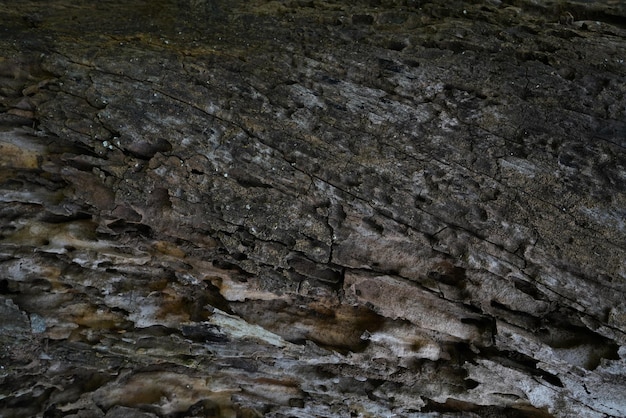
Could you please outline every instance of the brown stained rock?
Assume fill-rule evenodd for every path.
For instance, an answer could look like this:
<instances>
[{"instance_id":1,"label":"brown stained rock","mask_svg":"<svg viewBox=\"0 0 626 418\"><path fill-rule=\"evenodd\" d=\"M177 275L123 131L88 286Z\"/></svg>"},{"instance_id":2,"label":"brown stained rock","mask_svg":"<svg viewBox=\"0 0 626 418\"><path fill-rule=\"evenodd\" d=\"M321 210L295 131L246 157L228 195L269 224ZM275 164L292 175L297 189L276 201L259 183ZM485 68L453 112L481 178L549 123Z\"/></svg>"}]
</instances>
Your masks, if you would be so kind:
<instances>
[{"instance_id":1,"label":"brown stained rock","mask_svg":"<svg viewBox=\"0 0 626 418\"><path fill-rule=\"evenodd\" d=\"M168 414L179 413L189 410L192 406L203 400L213 403L213 414L217 416L232 416L230 396L232 391L222 389L208 378L194 378L187 375L168 372L146 372L142 373L136 373L100 388L94 392L93 399L101 408L108 410L112 407L118 405L132 408L152 406L150 409Z\"/></svg>"},{"instance_id":2,"label":"brown stained rock","mask_svg":"<svg viewBox=\"0 0 626 418\"><path fill-rule=\"evenodd\" d=\"M40 2L21 1L0 7L0 416L146 417L389 416L620 417L626 415L626 264L626 88L625 5L614 1L355 1L235 1L71 2L60 0L42 9Z\"/></svg>"}]
</instances>

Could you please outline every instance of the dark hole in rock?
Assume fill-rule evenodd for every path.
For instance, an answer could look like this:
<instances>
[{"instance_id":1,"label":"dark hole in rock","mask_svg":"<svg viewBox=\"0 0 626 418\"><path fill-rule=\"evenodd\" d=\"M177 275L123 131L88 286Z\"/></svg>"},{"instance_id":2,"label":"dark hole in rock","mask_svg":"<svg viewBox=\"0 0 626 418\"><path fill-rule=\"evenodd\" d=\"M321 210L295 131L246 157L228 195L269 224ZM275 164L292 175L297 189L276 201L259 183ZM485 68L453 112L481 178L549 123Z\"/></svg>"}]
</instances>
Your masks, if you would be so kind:
<instances>
[{"instance_id":1,"label":"dark hole in rock","mask_svg":"<svg viewBox=\"0 0 626 418\"><path fill-rule=\"evenodd\" d=\"M465 286L466 276L466 272L464 268L456 266L447 260L443 260L443 261L435 263L427 274L427 277L433 280L452 286L462 288Z\"/></svg>"},{"instance_id":2,"label":"dark hole in rock","mask_svg":"<svg viewBox=\"0 0 626 418\"><path fill-rule=\"evenodd\" d=\"M476 326L482 334L483 333L487 332L492 334L495 328L495 324L493 318L489 317L480 317L476 318L468 317L466 318L461 318L461 322L465 324L470 324Z\"/></svg>"},{"instance_id":3,"label":"dark hole in rock","mask_svg":"<svg viewBox=\"0 0 626 418\"><path fill-rule=\"evenodd\" d=\"M91 220L93 215L83 212L78 212L69 216L62 215L46 212L39 218L43 222L57 224L75 221L84 220Z\"/></svg>"},{"instance_id":4,"label":"dark hole in rock","mask_svg":"<svg viewBox=\"0 0 626 418\"><path fill-rule=\"evenodd\" d=\"M331 268L327 268L323 265L320 265L302 256L295 256L288 261L289 266L302 276L332 284L337 284L341 282L343 277L341 271Z\"/></svg>"},{"instance_id":5,"label":"dark hole in rock","mask_svg":"<svg viewBox=\"0 0 626 418\"><path fill-rule=\"evenodd\" d=\"M152 238L153 234L152 228L146 224L126 222L124 219L120 219L108 224L108 228L118 234L128 233L140 236L147 238Z\"/></svg>"},{"instance_id":6,"label":"dark hole in rock","mask_svg":"<svg viewBox=\"0 0 626 418\"><path fill-rule=\"evenodd\" d=\"M9 282L7 279L4 279L0 280L0 294L4 295L12 293L10 289Z\"/></svg>"},{"instance_id":7,"label":"dark hole in rock","mask_svg":"<svg viewBox=\"0 0 626 418\"><path fill-rule=\"evenodd\" d=\"M562 381L558 378L558 376L552 374L544 371L542 371L541 375L542 379L551 384L558 387L563 387Z\"/></svg>"},{"instance_id":8,"label":"dark hole in rock","mask_svg":"<svg viewBox=\"0 0 626 418\"><path fill-rule=\"evenodd\" d=\"M356 25L372 25L374 22L374 18L372 15L366 14L356 14L352 16L352 23Z\"/></svg>"},{"instance_id":9,"label":"dark hole in rock","mask_svg":"<svg viewBox=\"0 0 626 418\"><path fill-rule=\"evenodd\" d=\"M617 360L621 358L618 353L619 347L620 346L599 334L586 328L566 323L553 314L551 319L546 318L548 325L538 331L536 334L541 341L554 349L556 355L566 361L589 370L595 370L600 364L602 359L613 360Z\"/></svg>"},{"instance_id":10,"label":"dark hole in rock","mask_svg":"<svg viewBox=\"0 0 626 418\"><path fill-rule=\"evenodd\" d=\"M300 398L290 398L288 402L289 406L297 408L303 408L304 406L304 400Z\"/></svg>"},{"instance_id":11,"label":"dark hole in rock","mask_svg":"<svg viewBox=\"0 0 626 418\"><path fill-rule=\"evenodd\" d=\"M199 324L197 325L184 325L181 327L181 331L184 337L188 338L194 341L203 342L211 342L224 343L229 341L228 337L220 331L219 327L209 324Z\"/></svg>"},{"instance_id":12,"label":"dark hole in rock","mask_svg":"<svg viewBox=\"0 0 626 418\"><path fill-rule=\"evenodd\" d=\"M379 66L384 70L396 73L398 73L402 72L402 66L399 64L393 61L385 59L379 58L378 61Z\"/></svg>"},{"instance_id":13,"label":"dark hole in rock","mask_svg":"<svg viewBox=\"0 0 626 418\"><path fill-rule=\"evenodd\" d=\"M47 280L42 278L38 278L33 280L30 282L30 288L36 288L39 290L48 290L52 288L52 284Z\"/></svg>"},{"instance_id":14,"label":"dark hole in rock","mask_svg":"<svg viewBox=\"0 0 626 418\"><path fill-rule=\"evenodd\" d=\"M247 259L248 259L247 255L243 253L234 253L230 255L232 256L232 258L237 261L243 261Z\"/></svg>"},{"instance_id":15,"label":"dark hole in rock","mask_svg":"<svg viewBox=\"0 0 626 418\"><path fill-rule=\"evenodd\" d=\"M470 413L474 416L487 417L518 418L552 418L553 416L546 410L524 405L523 407L517 408L494 406L485 406L455 399L450 398L444 403L439 403L432 400L426 400L426 404L421 410L421 412L454 413Z\"/></svg>"},{"instance_id":16,"label":"dark hole in rock","mask_svg":"<svg viewBox=\"0 0 626 418\"><path fill-rule=\"evenodd\" d=\"M213 417L217 417L222 416L222 412L220 406L212 400L208 399L204 399L197 402L191 406L189 408L182 416L192 416Z\"/></svg>"},{"instance_id":17,"label":"dark hole in rock","mask_svg":"<svg viewBox=\"0 0 626 418\"><path fill-rule=\"evenodd\" d=\"M272 186L265 183L260 180L253 177L249 175L241 173L234 174L232 169L230 174L237 182L240 186L247 188L255 187L260 188L272 188Z\"/></svg>"},{"instance_id":18,"label":"dark hole in rock","mask_svg":"<svg viewBox=\"0 0 626 418\"><path fill-rule=\"evenodd\" d=\"M159 152L167 152L172 150L172 146L170 142L162 138L160 138L153 141L141 141L133 142L129 144L125 147L128 152L133 156L140 159L149 159Z\"/></svg>"},{"instance_id":19,"label":"dark hole in rock","mask_svg":"<svg viewBox=\"0 0 626 418\"><path fill-rule=\"evenodd\" d=\"M159 337L165 336L173 334L176 330L173 329L162 325L154 325L144 328L141 329L142 333L148 335L152 336Z\"/></svg>"},{"instance_id":20,"label":"dark hole in rock","mask_svg":"<svg viewBox=\"0 0 626 418\"><path fill-rule=\"evenodd\" d=\"M510 308L503 304L494 300L492 300L489 305L495 308L503 310L510 311Z\"/></svg>"},{"instance_id":21,"label":"dark hole in rock","mask_svg":"<svg viewBox=\"0 0 626 418\"><path fill-rule=\"evenodd\" d=\"M480 385L480 383L474 380L470 379L465 379L464 382L464 387L467 389L473 389Z\"/></svg>"},{"instance_id":22,"label":"dark hole in rock","mask_svg":"<svg viewBox=\"0 0 626 418\"><path fill-rule=\"evenodd\" d=\"M323 75L322 77L321 75L320 81L330 84L335 85L340 83L340 80L337 79L327 75Z\"/></svg>"},{"instance_id":23,"label":"dark hole in rock","mask_svg":"<svg viewBox=\"0 0 626 418\"><path fill-rule=\"evenodd\" d=\"M254 373L258 371L258 365L254 363L254 361L243 358L229 358L219 362L223 365L237 369L243 370L247 372Z\"/></svg>"},{"instance_id":24,"label":"dark hole in rock","mask_svg":"<svg viewBox=\"0 0 626 418\"><path fill-rule=\"evenodd\" d=\"M536 300L545 300L546 298L538 289L535 285L527 281L519 279L514 279L514 284L515 288L530 296Z\"/></svg>"},{"instance_id":25,"label":"dark hole in rock","mask_svg":"<svg viewBox=\"0 0 626 418\"><path fill-rule=\"evenodd\" d=\"M384 227L377 222L376 220L371 217L370 217L362 219L364 220L362 221L373 230L382 235L384 231Z\"/></svg>"},{"instance_id":26,"label":"dark hole in rock","mask_svg":"<svg viewBox=\"0 0 626 418\"><path fill-rule=\"evenodd\" d=\"M400 40L390 40L389 42L388 40L386 47L391 50L398 51L400 51L404 50L407 46L405 42Z\"/></svg>"}]
</instances>

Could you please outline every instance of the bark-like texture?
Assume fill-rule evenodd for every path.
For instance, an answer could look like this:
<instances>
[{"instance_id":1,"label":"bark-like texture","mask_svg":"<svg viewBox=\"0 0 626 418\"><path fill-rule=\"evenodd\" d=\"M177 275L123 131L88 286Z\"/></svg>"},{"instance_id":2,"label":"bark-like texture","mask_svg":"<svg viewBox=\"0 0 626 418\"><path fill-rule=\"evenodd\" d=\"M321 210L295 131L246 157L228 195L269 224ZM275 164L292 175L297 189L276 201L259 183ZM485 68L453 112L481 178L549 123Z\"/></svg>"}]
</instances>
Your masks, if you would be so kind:
<instances>
[{"instance_id":1,"label":"bark-like texture","mask_svg":"<svg viewBox=\"0 0 626 418\"><path fill-rule=\"evenodd\" d=\"M232 417L404 416L617 417L626 415L626 84L626 9L622 2L446 1L216 1L67 1L0 4L0 416L149 417L217 416Z\"/></svg>"}]
</instances>

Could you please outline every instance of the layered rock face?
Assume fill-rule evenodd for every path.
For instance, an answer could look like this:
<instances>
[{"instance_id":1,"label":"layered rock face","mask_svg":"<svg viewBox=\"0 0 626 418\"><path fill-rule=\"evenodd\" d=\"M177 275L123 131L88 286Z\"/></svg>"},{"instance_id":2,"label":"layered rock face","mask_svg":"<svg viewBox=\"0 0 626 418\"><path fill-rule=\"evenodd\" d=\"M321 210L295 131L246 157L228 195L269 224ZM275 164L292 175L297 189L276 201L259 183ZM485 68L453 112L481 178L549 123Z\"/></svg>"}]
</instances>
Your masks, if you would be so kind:
<instances>
[{"instance_id":1,"label":"layered rock face","mask_svg":"<svg viewBox=\"0 0 626 418\"><path fill-rule=\"evenodd\" d=\"M0 417L94 417L423 417L617 417L626 415L626 45L626 8L622 2L446 1L224 1L80 2L60 0L51 5L22 1L0 7Z\"/></svg>"}]
</instances>

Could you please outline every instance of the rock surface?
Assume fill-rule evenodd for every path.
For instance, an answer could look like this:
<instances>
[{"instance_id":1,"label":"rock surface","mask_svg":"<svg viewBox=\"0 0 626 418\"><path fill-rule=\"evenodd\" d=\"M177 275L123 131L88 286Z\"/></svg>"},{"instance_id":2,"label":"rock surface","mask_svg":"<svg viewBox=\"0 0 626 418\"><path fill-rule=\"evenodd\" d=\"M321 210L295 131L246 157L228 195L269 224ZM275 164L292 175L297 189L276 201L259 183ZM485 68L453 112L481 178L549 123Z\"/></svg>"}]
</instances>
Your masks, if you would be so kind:
<instances>
[{"instance_id":1,"label":"rock surface","mask_svg":"<svg viewBox=\"0 0 626 418\"><path fill-rule=\"evenodd\" d=\"M626 415L626 78L626 7L621 1L470 1L362 0L353 2L304 0L98 2L58 0L45 9L40 2L22 1L0 5L0 416L5 417L298 417L399 416L618 417Z\"/></svg>"}]
</instances>

